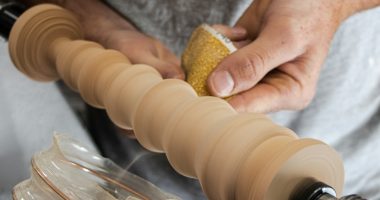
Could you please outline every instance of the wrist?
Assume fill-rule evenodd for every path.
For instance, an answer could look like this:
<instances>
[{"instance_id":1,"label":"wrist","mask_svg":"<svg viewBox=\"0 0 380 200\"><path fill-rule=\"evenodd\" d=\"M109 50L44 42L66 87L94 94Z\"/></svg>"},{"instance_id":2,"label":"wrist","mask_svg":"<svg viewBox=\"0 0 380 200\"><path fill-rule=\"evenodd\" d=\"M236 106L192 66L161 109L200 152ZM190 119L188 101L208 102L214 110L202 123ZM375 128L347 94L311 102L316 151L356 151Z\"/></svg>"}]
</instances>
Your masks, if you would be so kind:
<instances>
[{"instance_id":1,"label":"wrist","mask_svg":"<svg viewBox=\"0 0 380 200\"><path fill-rule=\"evenodd\" d=\"M342 16L343 20L359 12L380 6L380 0L344 0L342 4Z\"/></svg>"}]
</instances>

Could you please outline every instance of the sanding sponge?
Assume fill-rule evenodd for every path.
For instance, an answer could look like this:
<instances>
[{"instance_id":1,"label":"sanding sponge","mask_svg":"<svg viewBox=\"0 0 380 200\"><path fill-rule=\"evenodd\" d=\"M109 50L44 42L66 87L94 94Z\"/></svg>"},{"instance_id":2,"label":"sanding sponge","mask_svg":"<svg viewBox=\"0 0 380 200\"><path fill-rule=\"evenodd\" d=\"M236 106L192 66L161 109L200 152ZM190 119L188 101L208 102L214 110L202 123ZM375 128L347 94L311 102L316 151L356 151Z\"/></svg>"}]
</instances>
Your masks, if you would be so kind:
<instances>
[{"instance_id":1,"label":"sanding sponge","mask_svg":"<svg viewBox=\"0 0 380 200\"><path fill-rule=\"evenodd\" d=\"M187 46L182 56L182 66L186 73L187 81L195 90L199 96L209 96L210 94L208 90L206 82L209 75L218 64L224 58L236 50L236 48L233 44L231 40L208 25L204 24L197 27L192 34Z\"/></svg>"}]
</instances>

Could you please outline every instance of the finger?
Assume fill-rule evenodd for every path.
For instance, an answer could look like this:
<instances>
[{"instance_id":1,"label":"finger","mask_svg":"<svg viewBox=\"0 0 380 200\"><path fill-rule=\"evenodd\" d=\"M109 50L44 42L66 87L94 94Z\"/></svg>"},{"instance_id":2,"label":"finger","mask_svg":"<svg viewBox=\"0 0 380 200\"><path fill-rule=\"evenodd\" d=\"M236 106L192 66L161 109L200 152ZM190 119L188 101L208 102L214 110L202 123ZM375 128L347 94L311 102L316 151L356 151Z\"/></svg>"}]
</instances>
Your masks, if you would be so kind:
<instances>
[{"instance_id":1,"label":"finger","mask_svg":"<svg viewBox=\"0 0 380 200\"><path fill-rule=\"evenodd\" d=\"M231 40L236 48L239 49L247 45L252 41L247 38L247 33L246 29L243 28L238 26L236 27L230 27L225 25L217 24L212 26L215 30L222 34Z\"/></svg>"},{"instance_id":2,"label":"finger","mask_svg":"<svg viewBox=\"0 0 380 200\"><path fill-rule=\"evenodd\" d=\"M185 77L184 73L180 67L180 62L178 58L167 48L161 42L156 39L142 34L138 32L132 31L134 32L126 32L131 35L121 35L124 37L129 36L129 40L124 40L124 42L120 42L119 40L115 40L115 46L129 58L132 64L146 64L151 66L158 70L164 78L171 78L184 79ZM125 34L125 32L121 33Z\"/></svg>"},{"instance_id":3,"label":"finger","mask_svg":"<svg viewBox=\"0 0 380 200\"><path fill-rule=\"evenodd\" d=\"M284 79L278 78L268 77L266 80L247 91L232 97L228 102L239 112L244 112L265 113L272 112L288 108L288 105L291 104L291 99L294 98L290 95L293 93L297 93L296 89Z\"/></svg>"},{"instance_id":4,"label":"finger","mask_svg":"<svg viewBox=\"0 0 380 200\"><path fill-rule=\"evenodd\" d=\"M314 95L316 83L318 78L318 71L313 69L311 66L306 67L298 62L291 63L288 63L273 71L269 74L259 83L251 89L232 97L228 102L239 112L249 112L264 113L273 112L281 110L299 110L305 108L311 101Z\"/></svg>"},{"instance_id":5,"label":"finger","mask_svg":"<svg viewBox=\"0 0 380 200\"><path fill-rule=\"evenodd\" d=\"M248 40L244 40L233 42L234 46L238 49L239 49L250 44L252 41L247 39Z\"/></svg>"},{"instance_id":6,"label":"finger","mask_svg":"<svg viewBox=\"0 0 380 200\"><path fill-rule=\"evenodd\" d=\"M245 28L239 26L235 27L231 27L224 25L220 24L219 24L212 25L212 29L213 27L214 29L228 38L232 41L238 41L247 39L247 32Z\"/></svg>"},{"instance_id":7,"label":"finger","mask_svg":"<svg viewBox=\"0 0 380 200\"><path fill-rule=\"evenodd\" d=\"M150 49L150 51L154 56L167 62L169 62L179 67L180 65L180 61L177 56L158 40L154 39L153 45Z\"/></svg>"},{"instance_id":8,"label":"finger","mask_svg":"<svg viewBox=\"0 0 380 200\"><path fill-rule=\"evenodd\" d=\"M176 62L164 60L157 57L149 52L144 53L140 53L135 56L131 57L131 62L134 64L145 64L149 65L153 67L161 74L163 78L172 78L184 80L185 76L184 72Z\"/></svg>"},{"instance_id":9,"label":"finger","mask_svg":"<svg viewBox=\"0 0 380 200\"><path fill-rule=\"evenodd\" d=\"M239 19L237 22L235 26L237 26L244 27L247 31L248 36L250 39L254 39L258 36L262 21L264 13L265 13L271 2L271 0L256 0L250 5Z\"/></svg>"},{"instance_id":10,"label":"finger","mask_svg":"<svg viewBox=\"0 0 380 200\"><path fill-rule=\"evenodd\" d=\"M143 55L131 56L129 57L132 64L145 64L150 66L154 68L161 74L163 78L172 78L184 80L185 75L183 71L176 65L170 62L165 61L158 58L148 53L147 53Z\"/></svg>"},{"instance_id":11,"label":"finger","mask_svg":"<svg viewBox=\"0 0 380 200\"><path fill-rule=\"evenodd\" d=\"M286 35L279 35L277 26L271 26L264 29L260 36L250 44L242 48L228 56L218 64L218 65L210 75L207 82L209 90L214 96L225 97L250 89L262 79L269 71L282 64L292 60L304 52L304 48L296 43L296 39L293 38Z\"/></svg>"}]
</instances>

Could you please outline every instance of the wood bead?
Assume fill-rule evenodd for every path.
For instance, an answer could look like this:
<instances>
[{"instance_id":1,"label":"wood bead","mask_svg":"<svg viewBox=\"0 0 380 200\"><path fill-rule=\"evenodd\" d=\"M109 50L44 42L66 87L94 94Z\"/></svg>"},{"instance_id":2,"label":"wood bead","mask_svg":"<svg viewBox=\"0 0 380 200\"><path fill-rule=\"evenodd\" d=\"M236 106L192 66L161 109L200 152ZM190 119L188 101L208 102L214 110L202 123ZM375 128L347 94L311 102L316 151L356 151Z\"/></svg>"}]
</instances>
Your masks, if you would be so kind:
<instances>
[{"instance_id":1,"label":"wood bead","mask_svg":"<svg viewBox=\"0 0 380 200\"><path fill-rule=\"evenodd\" d=\"M57 54L56 64L57 68L57 71L61 78L65 83L68 86L73 90L77 91L71 78L70 72L72 67L74 67L73 63L74 59L79 53L84 51L85 49L92 48L103 48L102 46L94 42L87 41L81 40L76 40L65 43Z\"/></svg>"},{"instance_id":2,"label":"wood bead","mask_svg":"<svg viewBox=\"0 0 380 200\"><path fill-rule=\"evenodd\" d=\"M167 126L170 126L170 123L163 123L163 121L168 122L177 118L172 114L186 103L195 99L197 96L194 90L186 83L182 81L174 79L168 79L162 81L149 90L143 98L140 105L137 110L134 125L134 130L137 138L145 148L155 152L163 152L162 140L163 136L166 132ZM161 100L164 96L165 100Z\"/></svg>"},{"instance_id":3,"label":"wood bead","mask_svg":"<svg viewBox=\"0 0 380 200\"><path fill-rule=\"evenodd\" d=\"M135 111L138 107L144 95L149 89L162 80L160 74L153 68L143 64L139 64L124 70L113 80L105 98L105 102L106 110L112 121L121 128L130 129L132 128L132 124L134 119Z\"/></svg>"},{"instance_id":4,"label":"wood bead","mask_svg":"<svg viewBox=\"0 0 380 200\"><path fill-rule=\"evenodd\" d=\"M80 71L78 79L78 87L79 91L82 95L83 99L91 105L100 108L104 108L103 98L102 94L106 94L104 93L96 95L96 88L96 84L99 79L100 74L108 67L114 64L120 63L129 64L130 62L124 55L117 51L113 50L105 50L99 52L99 55L96 54L91 57L88 57L87 62L83 63L83 67ZM98 83L97 87L102 87Z\"/></svg>"}]
</instances>

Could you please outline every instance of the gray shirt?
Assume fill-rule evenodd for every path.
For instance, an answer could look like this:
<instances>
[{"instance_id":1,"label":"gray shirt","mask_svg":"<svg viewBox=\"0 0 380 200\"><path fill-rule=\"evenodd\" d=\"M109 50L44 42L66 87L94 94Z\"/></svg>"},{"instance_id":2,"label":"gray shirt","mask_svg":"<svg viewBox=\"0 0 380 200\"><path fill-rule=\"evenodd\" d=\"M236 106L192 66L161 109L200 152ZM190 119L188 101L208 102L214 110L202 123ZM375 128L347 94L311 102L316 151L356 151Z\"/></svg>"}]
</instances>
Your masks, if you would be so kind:
<instances>
[{"instance_id":1,"label":"gray shirt","mask_svg":"<svg viewBox=\"0 0 380 200\"><path fill-rule=\"evenodd\" d=\"M302 111L285 111L271 114L272 119L279 123L292 129L301 137L309 137L319 139L333 146L342 156L344 160L346 177L345 194L352 193L358 193L370 199L380 199L380 103L380 17L380 8L360 13L350 18L344 22L336 34L320 77L316 95L310 106ZM211 24L218 23L233 25L242 13L251 2L247 0L218 0L208 1L186 0L117 0L108 0L107 2L122 14L126 16L144 32L161 40L178 55L180 55L193 29L202 23L207 23Z\"/></svg>"}]
</instances>

